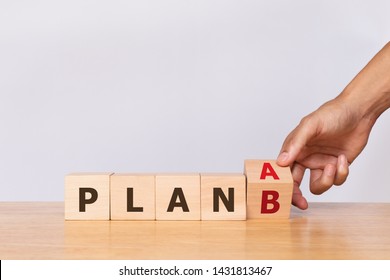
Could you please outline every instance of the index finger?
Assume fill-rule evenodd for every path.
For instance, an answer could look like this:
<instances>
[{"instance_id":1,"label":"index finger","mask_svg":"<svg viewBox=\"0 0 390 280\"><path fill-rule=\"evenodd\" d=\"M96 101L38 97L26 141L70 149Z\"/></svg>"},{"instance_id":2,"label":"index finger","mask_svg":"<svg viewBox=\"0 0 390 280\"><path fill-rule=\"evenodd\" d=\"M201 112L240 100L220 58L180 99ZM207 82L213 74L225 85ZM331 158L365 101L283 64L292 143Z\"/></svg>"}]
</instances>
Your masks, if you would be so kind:
<instances>
[{"instance_id":1,"label":"index finger","mask_svg":"<svg viewBox=\"0 0 390 280\"><path fill-rule=\"evenodd\" d=\"M277 164L281 166L291 166L298 157L303 148L304 148L310 139L312 139L316 132L316 126L313 122L310 117L305 117L295 129L288 135L283 144L281 150L277 159Z\"/></svg>"}]
</instances>

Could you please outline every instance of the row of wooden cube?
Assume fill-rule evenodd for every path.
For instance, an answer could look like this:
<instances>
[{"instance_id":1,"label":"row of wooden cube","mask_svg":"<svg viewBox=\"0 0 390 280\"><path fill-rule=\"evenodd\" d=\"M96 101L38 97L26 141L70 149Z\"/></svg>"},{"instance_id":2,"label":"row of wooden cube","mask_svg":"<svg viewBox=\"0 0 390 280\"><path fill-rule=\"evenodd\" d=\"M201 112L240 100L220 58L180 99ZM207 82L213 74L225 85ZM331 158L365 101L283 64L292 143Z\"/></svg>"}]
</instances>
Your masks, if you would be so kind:
<instances>
[{"instance_id":1,"label":"row of wooden cube","mask_svg":"<svg viewBox=\"0 0 390 280\"><path fill-rule=\"evenodd\" d=\"M292 179L289 169L277 166L274 161L252 160L245 160L245 174L150 174L112 173L75 173L65 176L65 220L72 220L229 220L242 220L256 218L289 217L292 189Z\"/></svg>"}]
</instances>

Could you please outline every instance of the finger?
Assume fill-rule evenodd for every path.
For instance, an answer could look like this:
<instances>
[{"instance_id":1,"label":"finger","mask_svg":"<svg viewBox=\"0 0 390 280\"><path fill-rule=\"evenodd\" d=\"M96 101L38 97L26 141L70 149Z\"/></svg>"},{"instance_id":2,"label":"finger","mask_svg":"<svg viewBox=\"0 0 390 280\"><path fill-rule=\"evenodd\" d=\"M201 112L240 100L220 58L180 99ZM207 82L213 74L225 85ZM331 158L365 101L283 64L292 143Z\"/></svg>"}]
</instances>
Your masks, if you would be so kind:
<instances>
[{"instance_id":1,"label":"finger","mask_svg":"<svg viewBox=\"0 0 390 280\"><path fill-rule=\"evenodd\" d=\"M294 184L292 199L292 205L293 205L302 210L306 210L308 208L308 204L306 198L303 196L301 191L298 185Z\"/></svg>"},{"instance_id":2,"label":"finger","mask_svg":"<svg viewBox=\"0 0 390 280\"><path fill-rule=\"evenodd\" d=\"M337 164L336 177L335 175L334 185L336 185L338 186L343 184L346 180L348 176L349 172L349 165L346 156L343 154L338 157Z\"/></svg>"},{"instance_id":3,"label":"finger","mask_svg":"<svg viewBox=\"0 0 390 280\"><path fill-rule=\"evenodd\" d=\"M300 189L300 185L302 181L304 174L306 168L300 164L295 162L292 168L292 176L294 181L293 186L292 204L300 209L304 210L308 208L308 204Z\"/></svg>"},{"instance_id":4,"label":"finger","mask_svg":"<svg viewBox=\"0 0 390 280\"><path fill-rule=\"evenodd\" d=\"M327 164L323 170L321 169L317 169L311 170L310 187L311 192L314 194L321 194L328 190L330 188L331 188L334 183L335 176L336 172L336 166L332 164Z\"/></svg>"},{"instance_id":5,"label":"finger","mask_svg":"<svg viewBox=\"0 0 390 280\"><path fill-rule=\"evenodd\" d=\"M281 150L277 159L277 164L281 166L291 166L307 143L316 133L316 128L312 121L311 122L309 118L305 117L300 123L287 137L282 146Z\"/></svg>"},{"instance_id":6,"label":"finger","mask_svg":"<svg viewBox=\"0 0 390 280\"><path fill-rule=\"evenodd\" d=\"M327 164L331 164L335 166L337 165L338 159L337 157L332 155L319 153L317 152L306 157L302 160L300 161L300 165L301 164L312 170L319 169L323 170Z\"/></svg>"},{"instance_id":7,"label":"finger","mask_svg":"<svg viewBox=\"0 0 390 280\"><path fill-rule=\"evenodd\" d=\"M292 168L291 167L292 178L293 176L294 186L295 184L299 187L300 187L304 174L306 167L296 162L295 162Z\"/></svg>"}]
</instances>

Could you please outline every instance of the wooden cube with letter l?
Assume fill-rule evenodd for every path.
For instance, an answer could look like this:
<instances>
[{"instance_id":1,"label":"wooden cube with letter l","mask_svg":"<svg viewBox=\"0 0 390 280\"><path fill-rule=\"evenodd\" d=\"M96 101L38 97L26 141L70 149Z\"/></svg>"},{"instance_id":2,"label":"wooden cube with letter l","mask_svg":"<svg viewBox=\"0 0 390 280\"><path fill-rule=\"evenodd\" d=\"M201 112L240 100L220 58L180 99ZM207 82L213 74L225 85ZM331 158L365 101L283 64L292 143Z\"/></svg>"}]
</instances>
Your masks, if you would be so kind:
<instances>
[{"instance_id":1,"label":"wooden cube with letter l","mask_svg":"<svg viewBox=\"0 0 390 280\"><path fill-rule=\"evenodd\" d=\"M247 219L264 218L289 218L290 214L293 185L293 180L290 169L289 167L279 167L274 160L245 160L244 172L247 179Z\"/></svg>"},{"instance_id":2,"label":"wooden cube with letter l","mask_svg":"<svg viewBox=\"0 0 390 280\"><path fill-rule=\"evenodd\" d=\"M65 220L110 220L110 177L112 173L73 173L65 176Z\"/></svg>"},{"instance_id":3,"label":"wooden cube with letter l","mask_svg":"<svg viewBox=\"0 0 390 280\"><path fill-rule=\"evenodd\" d=\"M144 174L122 173L116 173L111 176L111 181L110 185L111 191L111 220L155 220L155 178L154 174Z\"/></svg>"}]
</instances>

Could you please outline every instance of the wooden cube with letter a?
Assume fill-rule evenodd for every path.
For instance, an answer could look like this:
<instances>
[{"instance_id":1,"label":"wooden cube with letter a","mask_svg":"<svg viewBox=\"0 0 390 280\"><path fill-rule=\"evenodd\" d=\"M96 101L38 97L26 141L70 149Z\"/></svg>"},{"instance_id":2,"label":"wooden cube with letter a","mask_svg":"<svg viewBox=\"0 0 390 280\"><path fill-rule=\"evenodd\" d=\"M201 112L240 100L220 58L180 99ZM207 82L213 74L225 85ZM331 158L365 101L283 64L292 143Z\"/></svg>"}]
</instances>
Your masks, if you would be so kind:
<instances>
[{"instance_id":1,"label":"wooden cube with letter a","mask_svg":"<svg viewBox=\"0 0 390 280\"><path fill-rule=\"evenodd\" d=\"M156 220L200 220L200 174L160 174L156 176Z\"/></svg>"},{"instance_id":2,"label":"wooden cube with letter a","mask_svg":"<svg viewBox=\"0 0 390 280\"><path fill-rule=\"evenodd\" d=\"M201 174L201 220L246 220L246 180L244 174L231 174Z\"/></svg>"},{"instance_id":3,"label":"wooden cube with letter a","mask_svg":"<svg viewBox=\"0 0 390 280\"><path fill-rule=\"evenodd\" d=\"M73 173L65 176L65 220L110 220L110 175L113 173Z\"/></svg>"},{"instance_id":4,"label":"wooden cube with letter a","mask_svg":"<svg viewBox=\"0 0 390 280\"><path fill-rule=\"evenodd\" d=\"M111 175L111 220L155 220L155 176L152 174L141 174L119 173Z\"/></svg>"},{"instance_id":5,"label":"wooden cube with letter a","mask_svg":"<svg viewBox=\"0 0 390 280\"><path fill-rule=\"evenodd\" d=\"M279 167L274 160L245 160L245 174L247 178L247 219L260 218L289 218L290 212L293 187L293 180L289 167Z\"/></svg>"}]
</instances>

